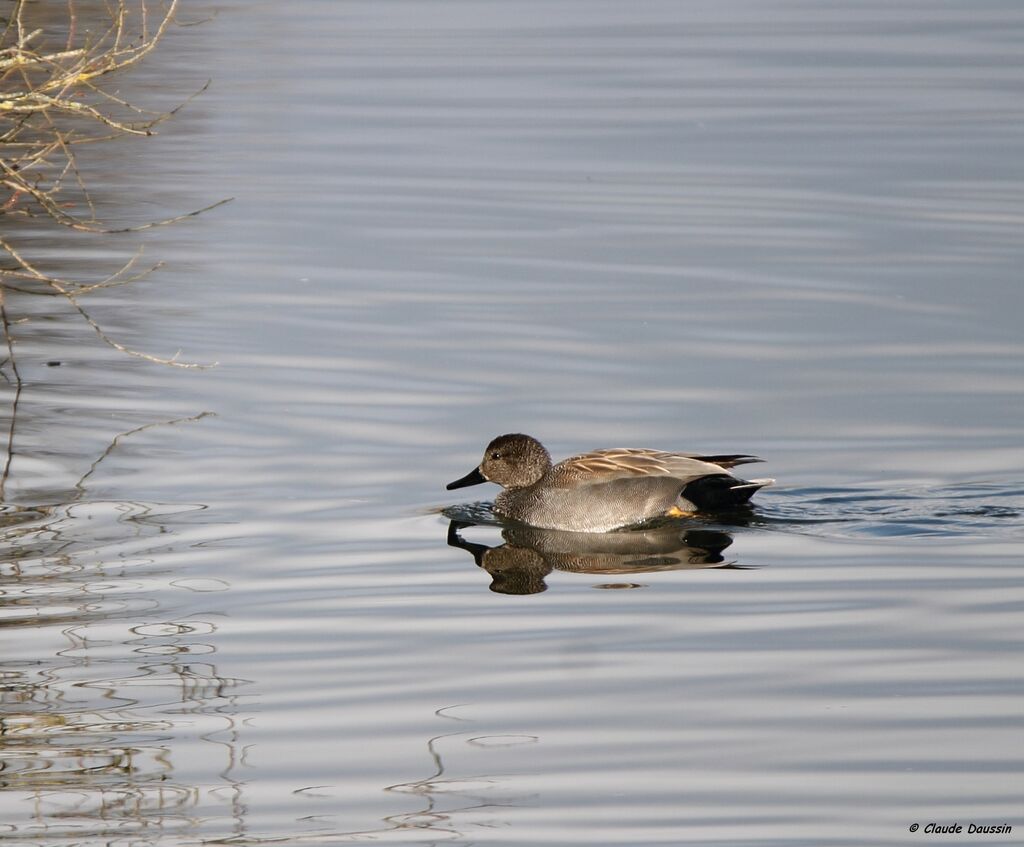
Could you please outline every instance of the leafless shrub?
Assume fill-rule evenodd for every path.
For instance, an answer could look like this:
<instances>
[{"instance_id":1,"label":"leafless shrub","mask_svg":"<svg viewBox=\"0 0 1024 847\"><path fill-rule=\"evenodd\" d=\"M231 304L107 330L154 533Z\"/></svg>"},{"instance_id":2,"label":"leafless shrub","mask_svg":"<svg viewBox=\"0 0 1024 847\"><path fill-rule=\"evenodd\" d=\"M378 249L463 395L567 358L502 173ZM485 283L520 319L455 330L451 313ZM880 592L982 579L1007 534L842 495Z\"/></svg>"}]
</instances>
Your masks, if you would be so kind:
<instances>
[{"instance_id":1,"label":"leafless shrub","mask_svg":"<svg viewBox=\"0 0 1024 847\"><path fill-rule=\"evenodd\" d=\"M53 35L27 24L27 3L17 0L0 36L0 223L6 217L32 218L74 230L95 233L133 232L170 223L201 213L226 201L167 220L111 230L97 219L96 209L77 164L75 150L79 145L99 143L126 135L152 135L155 127L178 111L184 103L169 112L143 110L112 93L103 83L139 62L156 47L173 21L180 0L167 0L158 6L151 0L106 0L102 7L106 16L98 32L93 26L86 35L80 35L76 0L68 0L60 45L54 49ZM160 265L139 268L139 253L104 279L90 282L59 277L46 272L6 235L0 235L0 312L11 368L19 382L5 297L8 291L63 298L107 344L127 354L163 364L191 368L203 366L132 350L108 336L83 306L80 299L95 291L129 283L149 274ZM62 202L68 190L73 190L79 203Z\"/></svg>"}]
</instances>

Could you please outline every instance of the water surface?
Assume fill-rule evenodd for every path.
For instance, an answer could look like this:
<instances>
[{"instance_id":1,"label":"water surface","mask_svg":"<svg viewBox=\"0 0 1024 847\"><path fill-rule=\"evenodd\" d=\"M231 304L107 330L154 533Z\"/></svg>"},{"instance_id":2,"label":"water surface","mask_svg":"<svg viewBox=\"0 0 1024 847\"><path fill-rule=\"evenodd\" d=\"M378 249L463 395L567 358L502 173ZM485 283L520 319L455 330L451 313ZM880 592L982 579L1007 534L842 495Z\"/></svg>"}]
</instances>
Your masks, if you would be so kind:
<instances>
[{"instance_id":1,"label":"water surface","mask_svg":"<svg viewBox=\"0 0 1024 847\"><path fill-rule=\"evenodd\" d=\"M235 197L229 207L138 238L164 267L150 281L95 297L90 308L114 337L141 350L218 366L189 372L150 365L102 347L76 317L25 297L12 302L23 390L3 386L14 437L3 511L0 838L17 844L390 843L653 845L686 843L848 845L917 843L911 823L1013 824L977 843L1015 844L1023 830L1020 744L1024 375L1021 333L1021 11L1016 3L860 6L791 3L309 3L222 3L187 10L208 23L180 29L124 83L136 100L171 104L212 78L213 86L153 139L93 151L114 219L132 224ZM612 445L759 454L778 481L747 521L700 520L608 544L497 527L485 505L493 490L443 491L475 463L491 436L518 429L540 437L556 456ZM136 247L131 238L68 242L22 232L66 270L101 276Z\"/></svg>"}]
</instances>

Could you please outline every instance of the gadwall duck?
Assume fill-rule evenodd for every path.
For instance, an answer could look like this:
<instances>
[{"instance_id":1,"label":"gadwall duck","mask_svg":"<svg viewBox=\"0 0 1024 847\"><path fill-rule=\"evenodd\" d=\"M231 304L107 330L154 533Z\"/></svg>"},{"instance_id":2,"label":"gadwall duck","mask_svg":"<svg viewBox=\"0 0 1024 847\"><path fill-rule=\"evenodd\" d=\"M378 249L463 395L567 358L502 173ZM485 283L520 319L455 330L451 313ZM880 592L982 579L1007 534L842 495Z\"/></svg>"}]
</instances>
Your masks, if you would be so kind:
<instances>
[{"instance_id":1,"label":"gadwall duck","mask_svg":"<svg viewBox=\"0 0 1024 847\"><path fill-rule=\"evenodd\" d=\"M605 449L577 455L553 465L549 453L538 440L523 434L506 434L493 439L486 449L481 464L465 476L447 485L448 491L489 481L505 489L495 499L494 511L500 515L535 527L583 532L602 532L638 524L654 518L727 510L743 506L757 490L775 481L768 479L745 481L730 474L728 468L762 460L749 455L707 455L674 453L638 448Z\"/></svg>"}]
</instances>

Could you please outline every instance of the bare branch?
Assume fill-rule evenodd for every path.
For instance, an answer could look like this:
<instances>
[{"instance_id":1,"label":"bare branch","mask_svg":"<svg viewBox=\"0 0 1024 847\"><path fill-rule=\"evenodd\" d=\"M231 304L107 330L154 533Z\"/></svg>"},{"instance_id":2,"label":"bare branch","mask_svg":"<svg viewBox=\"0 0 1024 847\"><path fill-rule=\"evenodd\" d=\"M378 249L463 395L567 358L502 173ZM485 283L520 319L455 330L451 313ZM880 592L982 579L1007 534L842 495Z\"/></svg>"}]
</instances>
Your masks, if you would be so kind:
<instances>
[{"instance_id":1,"label":"bare branch","mask_svg":"<svg viewBox=\"0 0 1024 847\"><path fill-rule=\"evenodd\" d=\"M78 10L73 0L67 3L66 31L58 41L43 29L27 26L32 6L24 0L15 0L9 15L0 30L0 179L0 219L5 215L44 219L77 231L106 234L133 233L182 221L229 202L229 198L172 218L129 227L111 228L98 221L93 198L72 149L78 144L96 143L118 137L152 135L155 126L171 117L209 87L209 81L168 112L145 110L103 87L103 79L135 65L156 48L173 21L181 0L106 0L107 21L97 28L94 21L79 34ZM139 281L161 267L160 262L138 271L141 249L120 268L97 282L66 279L45 273L7 238L0 238L0 256L5 254L15 263L13 267L0 267L0 310L6 307L2 295L7 292L63 297L104 343L129 355L174 367L199 368L209 366L179 360L180 352L167 359L132 349L111 338L78 299L95 291ZM0 315L13 374L17 373L6 310ZM86 216L69 211L68 190L76 203L84 203Z\"/></svg>"},{"instance_id":2,"label":"bare branch","mask_svg":"<svg viewBox=\"0 0 1024 847\"><path fill-rule=\"evenodd\" d=\"M187 369L204 369L215 366L217 363L204 364L179 361L180 350L171 358L163 358L132 349L111 338L79 303L75 292L59 281L41 272L25 259L5 240L0 237L0 247L11 256L36 280L64 297L67 301L92 328L102 341L115 349L128 355L156 363Z\"/></svg>"}]
</instances>

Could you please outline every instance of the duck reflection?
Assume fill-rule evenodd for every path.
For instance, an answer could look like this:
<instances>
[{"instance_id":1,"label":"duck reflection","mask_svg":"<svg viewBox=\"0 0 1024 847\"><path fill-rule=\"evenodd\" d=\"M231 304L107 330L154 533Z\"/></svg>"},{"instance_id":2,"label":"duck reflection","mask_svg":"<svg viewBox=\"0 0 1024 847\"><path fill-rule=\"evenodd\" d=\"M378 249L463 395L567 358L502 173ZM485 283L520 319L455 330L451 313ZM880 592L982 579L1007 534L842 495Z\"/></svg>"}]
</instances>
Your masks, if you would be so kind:
<instances>
[{"instance_id":1,"label":"duck reflection","mask_svg":"<svg viewBox=\"0 0 1024 847\"><path fill-rule=\"evenodd\" d=\"M465 550L472 555L476 564L491 574L491 591L504 594L534 594L546 590L545 577L554 570L607 575L633 575L658 571L728 567L735 567L721 553L732 544L732 536L717 529L682 528L674 524L627 532L601 533L576 533L517 525L504 527L502 531L503 544L494 546L468 541L459 533L473 523L450 520L447 537L448 545Z\"/></svg>"}]
</instances>

